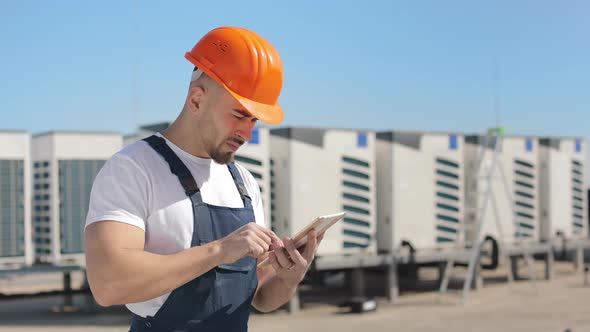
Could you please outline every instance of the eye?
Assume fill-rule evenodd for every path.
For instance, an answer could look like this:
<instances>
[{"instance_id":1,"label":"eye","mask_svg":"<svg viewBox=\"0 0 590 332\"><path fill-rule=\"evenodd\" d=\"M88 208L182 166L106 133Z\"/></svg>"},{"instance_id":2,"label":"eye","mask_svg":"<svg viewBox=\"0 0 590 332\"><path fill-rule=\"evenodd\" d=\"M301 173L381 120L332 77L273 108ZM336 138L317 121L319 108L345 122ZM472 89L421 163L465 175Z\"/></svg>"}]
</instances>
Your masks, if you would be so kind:
<instances>
[{"instance_id":1,"label":"eye","mask_svg":"<svg viewBox=\"0 0 590 332\"><path fill-rule=\"evenodd\" d=\"M232 116L238 120L248 120L253 122L251 123L255 123L259 120L248 113L247 112L234 109L231 114Z\"/></svg>"}]
</instances>

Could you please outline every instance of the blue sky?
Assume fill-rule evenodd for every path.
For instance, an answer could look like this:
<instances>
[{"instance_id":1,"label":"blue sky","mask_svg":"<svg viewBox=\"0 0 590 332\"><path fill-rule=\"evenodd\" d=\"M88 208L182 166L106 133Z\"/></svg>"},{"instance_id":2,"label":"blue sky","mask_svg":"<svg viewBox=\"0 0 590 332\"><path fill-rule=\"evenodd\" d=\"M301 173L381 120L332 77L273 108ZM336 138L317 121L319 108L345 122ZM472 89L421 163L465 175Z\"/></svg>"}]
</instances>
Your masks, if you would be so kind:
<instances>
[{"instance_id":1,"label":"blue sky","mask_svg":"<svg viewBox=\"0 0 590 332\"><path fill-rule=\"evenodd\" d=\"M499 109L501 122L510 134L577 136L588 136L590 121L590 2L581 0L463 1L171 1L23 1L0 2L0 99L1 129L22 129L33 133L51 130L114 131L126 134L147 123L173 120L181 109L192 67L183 56L207 31L224 24L250 28L268 39L280 52L285 68L285 83L280 101L287 113L283 125L474 132L496 125L495 107Z\"/></svg>"}]
</instances>

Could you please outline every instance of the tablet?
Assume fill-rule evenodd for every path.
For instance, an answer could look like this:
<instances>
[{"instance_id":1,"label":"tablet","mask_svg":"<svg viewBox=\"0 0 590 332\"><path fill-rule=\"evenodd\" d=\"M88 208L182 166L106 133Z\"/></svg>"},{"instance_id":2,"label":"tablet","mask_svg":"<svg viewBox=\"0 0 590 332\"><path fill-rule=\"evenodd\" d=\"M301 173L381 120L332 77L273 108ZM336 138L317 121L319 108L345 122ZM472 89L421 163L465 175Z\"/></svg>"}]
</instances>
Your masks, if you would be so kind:
<instances>
[{"instance_id":1,"label":"tablet","mask_svg":"<svg viewBox=\"0 0 590 332\"><path fill-rule=\"evenodd\" d=\"M293 236L293 240L296 248L300 248L307 243L307 233L314 228L318 236L326 231L326 230L344 217L346 213L344 212L340 212L334 214L318 216L304 228L298 232ZM267 256L265 259L260 262L257 266L259 268L266 266L270 264L270 261Z\"/></svg>"}]
</instances>

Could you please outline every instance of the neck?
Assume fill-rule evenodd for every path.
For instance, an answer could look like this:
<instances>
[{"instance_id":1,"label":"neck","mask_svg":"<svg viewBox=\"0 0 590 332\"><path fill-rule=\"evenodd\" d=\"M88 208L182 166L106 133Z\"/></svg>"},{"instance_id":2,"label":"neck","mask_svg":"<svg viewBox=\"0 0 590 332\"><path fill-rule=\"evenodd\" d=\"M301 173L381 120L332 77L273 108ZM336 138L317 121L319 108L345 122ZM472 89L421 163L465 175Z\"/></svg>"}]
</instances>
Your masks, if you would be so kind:
<instances>
[{"instance_id":1,"label":"neck","mask_svg":"<svg viewBox=\"0 0 590 332\"><path fill-rule=\"evenodd\" d=\"M183 150L199 158L210 159L209 155L204 148L204 143L202 137L199 133L200 131L190 125L194 120L186 119L187 115L183 110L179 116L168 128L160 133L167 139Z\"/></svg>"}]
</instances>

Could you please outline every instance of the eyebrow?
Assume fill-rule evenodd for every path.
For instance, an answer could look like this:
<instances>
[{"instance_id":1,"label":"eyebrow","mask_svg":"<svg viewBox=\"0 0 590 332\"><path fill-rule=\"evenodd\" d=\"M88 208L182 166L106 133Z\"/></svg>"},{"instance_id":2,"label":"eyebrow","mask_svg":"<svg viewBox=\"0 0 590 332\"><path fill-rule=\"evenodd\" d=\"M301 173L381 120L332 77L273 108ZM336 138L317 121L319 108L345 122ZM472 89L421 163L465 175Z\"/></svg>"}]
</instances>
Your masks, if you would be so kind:
<instances>
[{"instance_id":1,"label":"eyebrow","mask_svg":"<svg viewBox=\"0 0 590 332\"><path fill-rule=\"evenodd\" d=\"M238 109L234 109L232 110L244 116L245 117L249 118L253 118L255 120L259 120L250 113L246 111Z\"/></svg>"}]
</instances>

